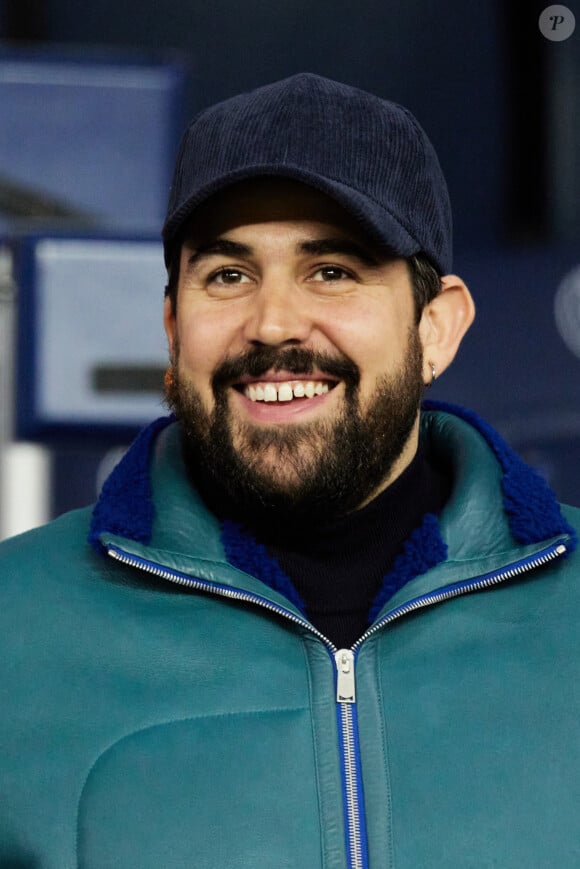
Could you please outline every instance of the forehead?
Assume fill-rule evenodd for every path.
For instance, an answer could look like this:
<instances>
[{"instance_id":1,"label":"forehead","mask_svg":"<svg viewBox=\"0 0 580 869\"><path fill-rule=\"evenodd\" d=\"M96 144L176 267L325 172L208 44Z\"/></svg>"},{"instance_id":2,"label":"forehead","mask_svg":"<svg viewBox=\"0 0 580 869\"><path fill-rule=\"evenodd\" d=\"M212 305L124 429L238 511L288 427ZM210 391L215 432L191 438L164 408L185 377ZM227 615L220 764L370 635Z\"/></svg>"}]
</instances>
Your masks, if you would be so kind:
<instances>
[{"instance_id":1,"label":"forehead","mask_svg":"<svg viewBox=\"0 0 580 869\"><path fill-rule=\"evenodd\" d=\"M370 248L376 245L366 234L350 213L329 196L305 184L290 179L258 178L237 183L216 194L198 208L186 225L184 239L186 243L191 244L208 237L216 237L240 227L279 222L306 222L323 224L342 234L356 238Z\"/></svg>"}]
</instances>

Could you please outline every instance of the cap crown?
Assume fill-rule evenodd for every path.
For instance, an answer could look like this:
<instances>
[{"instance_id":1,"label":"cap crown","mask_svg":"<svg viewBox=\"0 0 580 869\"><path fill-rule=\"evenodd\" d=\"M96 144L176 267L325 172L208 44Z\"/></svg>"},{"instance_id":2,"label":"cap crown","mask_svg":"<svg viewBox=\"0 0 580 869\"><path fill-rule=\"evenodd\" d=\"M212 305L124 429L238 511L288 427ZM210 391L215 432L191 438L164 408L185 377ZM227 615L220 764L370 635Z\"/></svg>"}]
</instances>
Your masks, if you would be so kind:
<instances>
[{"instance_id":1,"label":"cap crown","mask_svg":"<svg viewBox=\"0 0 580 869\"><path fill-rule=\"evenodd\" d=\"M180 227L202 201L238 180L267 175L293 178L320 189L341 203L376 241L403 257L423 250L442 274L451 270L451 211L446 184L435 151L416 119L405 108L358 89L308 73L303 73L234 97L198 113L186 130L179 151L163 234L167 251Z\"/></svg>"}]
</instances>

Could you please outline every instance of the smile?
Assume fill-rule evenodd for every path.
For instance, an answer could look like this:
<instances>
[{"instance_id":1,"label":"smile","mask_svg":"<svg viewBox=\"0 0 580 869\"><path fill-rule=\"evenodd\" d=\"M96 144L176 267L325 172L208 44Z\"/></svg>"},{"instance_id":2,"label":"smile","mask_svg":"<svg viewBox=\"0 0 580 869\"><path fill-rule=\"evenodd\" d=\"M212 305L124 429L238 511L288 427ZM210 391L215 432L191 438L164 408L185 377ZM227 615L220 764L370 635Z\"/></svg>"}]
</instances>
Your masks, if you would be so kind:
<instances>
[{"instance_id":1,"label":"smile","mask_svg":"<svg viewBox=\"0 0 580 869\"><path fill-rule=\"evenodd\" d=\"M257 382L245 385L242 393L253 402L288 402L294 399L311 399L329 392L334 385L323 381L301 380L280 382Z\"/></svg>"}]
</instances>

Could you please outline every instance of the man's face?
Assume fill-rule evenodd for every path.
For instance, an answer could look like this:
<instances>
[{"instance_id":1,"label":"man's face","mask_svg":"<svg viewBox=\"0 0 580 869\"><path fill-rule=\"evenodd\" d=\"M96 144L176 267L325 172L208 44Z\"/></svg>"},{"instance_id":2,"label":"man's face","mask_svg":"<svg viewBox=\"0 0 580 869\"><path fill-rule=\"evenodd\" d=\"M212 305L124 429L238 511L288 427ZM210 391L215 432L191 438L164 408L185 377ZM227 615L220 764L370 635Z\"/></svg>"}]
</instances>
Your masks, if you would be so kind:
<instances>
[{"instance_id":1,"label":"man's face","mask_svg":"<svg viewBox=\"0 0 580 869\"><path fill-rule=\"evenodd\" d=\"M333 200L299 183L263 179L238 185L213 198L196 213L193 228L182 248L176 312L166 301L165 320L173 367L173 382L167 389L167 400L181 421L189 456L208 489L218 488L239 513L274 510L300 516L346 512L363 505L388 485L406 466L416 450L419 404L422 391L422 350L415 321L414 298L407 266L403 259L385 258Z\"/></svg>"}]
</instances>

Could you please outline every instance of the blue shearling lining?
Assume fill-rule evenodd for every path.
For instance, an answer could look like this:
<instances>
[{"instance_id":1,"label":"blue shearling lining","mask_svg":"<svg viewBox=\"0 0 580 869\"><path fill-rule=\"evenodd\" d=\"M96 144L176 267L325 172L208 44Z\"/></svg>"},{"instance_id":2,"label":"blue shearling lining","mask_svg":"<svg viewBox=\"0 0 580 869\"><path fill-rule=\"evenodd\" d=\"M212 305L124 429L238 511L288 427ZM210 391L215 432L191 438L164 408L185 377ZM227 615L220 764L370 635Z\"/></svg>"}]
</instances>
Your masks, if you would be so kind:
<instances>
[{"instance_id":1,"label":"blue shearling lining","mask_svg":"<svg viewBox=\"0 0 580 869\"><path fill-rule=\"evenodd\" d=\"M477 430L484 438L494 453L503 471L502 490L504 497L504 506L512 535L516 541L522 544L530 544L562 534L570 535L569 553L577 547L577 535L575 531L564 518L554 494L544 479L518 456L492 427L473 411L452 404L435 401L425 401L422 410L445 412L461 418Z\"/></svg>"},{"instance_id":2,"label":"blue shearling lining","mask_svg":"<svg viewBox=\"0 0 580 869\"><path fill-rule=\"evenodd\" d=\"M426 514L423 523L413 531L405 543L400 554L396 559L392 569L384 578L381 588L376 597L369 612L369 624L373 622L382 608L393 595L411 580L442 562L447 557L447 546L441 536L438 522L435 514Z\"/></svg>"},{"instance_id":3,"label":"blue shearling lining","mask_svg":"<svg viewBox=\"0 0 580 869\"><path fill-rule=\"evenodd\" d=\"M281 593L305 615L305 605L291 581L282 570L276 561L268 554L265 546L259 543L246 533L239 524L227 520L223 522L221 539L228 561L235 567L259 579L271 588Z\"/></svg>"},{"instance_id":4,"label":"blue shearling lining","mask_svg":"<svg viewBox=\"0 0 580 869\"><path fill-rule=\"evenodd\" d=\"M173 415L157 419L141 431L125 455L105 482L93 512L88 541L98 551L103 550L98 537L105 531L143 543L150 543L154 511L149 471L151 449L157 434L174 420Z\"/></svg>"}]
</instances>

